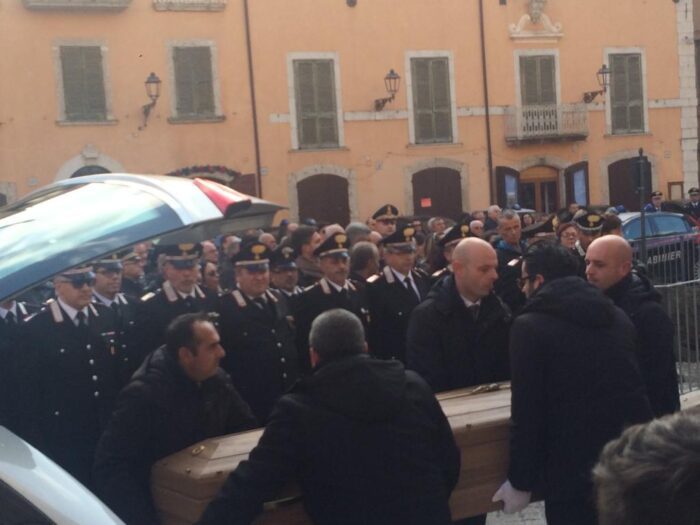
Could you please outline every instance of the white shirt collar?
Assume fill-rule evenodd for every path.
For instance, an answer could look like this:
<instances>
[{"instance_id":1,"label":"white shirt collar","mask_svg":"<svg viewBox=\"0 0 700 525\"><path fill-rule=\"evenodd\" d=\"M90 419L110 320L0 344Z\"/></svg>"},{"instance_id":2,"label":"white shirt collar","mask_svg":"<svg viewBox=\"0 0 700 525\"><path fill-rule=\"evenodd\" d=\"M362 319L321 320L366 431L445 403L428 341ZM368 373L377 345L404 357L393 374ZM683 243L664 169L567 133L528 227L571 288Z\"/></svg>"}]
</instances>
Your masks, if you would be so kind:
<instances>
[{"instance_id":1,"label":"white shirt collar","mask_svg":"<svg viewBox=\"0 0 700 525\"><path fill-rule=\"evenodd\" d=\"M173 287L180 298L185 299L189 297L190 298L196 298L195 288L192 289L191 292L186 294L178 290Z\"/></svg>"},{"instance_id":2,"label":"white shirt collar","mask_svg":"<svg viewBox=\"0 0 700 525\"><path fill-rule=\"evenodd\" d=\"M406 278L410 278L409 279L413 284L413 280L410 271L408 275L405 275L400 272L399 272L392 267L390 267L391 270L399 281L404 284Z\"/></svg>"},{"instance_id":3,"label":"white shirt collar","mask_svg":"<svg viewBox=\"0 0 700 525\"><path fill-rule=\"evenodd\" d=\"M5 319L8 313L12 312L16 319L17 317L17 305L16 301L12 301L12 306L8 309L6 309L0 306L0 318Z\"/></svg>"},{"instance_id":4,"label":"white shirt collar","mask_svg":"<svg viewBox=\"0 0 700 525\"><path fill-rule=\"evenodd\" d=\"M348 289L347 280L345 282L343 286L339 286L330 280L326 278L324 278L328 284L334 288L338 293L342 290L346 290Z\"/></svg>"},{"instance_id":5,"label":"white shirt collar","mask_svg":"<svg viewBox=\"0 0 700 525\"><path fill-rule=\"evenodd\" d=\"M114 300L111 300L99 293L93 290L93 296L100 301L100 302L109 307L116 301L116 295Z\"/></svg>"},{"instance_id":6,"label":"white shirt collar","mask_svg":"<svg viewBox=\"0 0 700 525\"><path fill-rule=\"evenodd\" d=\"M481 302L481 299L480 299L475 302L470 301L470 300L465 297L460 295L460 296L464 303L467 308L469 308L474 305L475 305L479 306Z\"/></svg>"},{"instance_id":7,"label":"white shirt collar","mask_svg":"<svg viewBox=\"0 0 700 525\"><path fill-rule=\"evenodd\" d=\"M78 313L78 310L72 307L67 304L61 299L57 297L57 300L62 309L69 315L70 319L74 322ZM84 314L87 320L88 316L88 308L86 307L81 310Z\"/></svg>"}]
</instances>

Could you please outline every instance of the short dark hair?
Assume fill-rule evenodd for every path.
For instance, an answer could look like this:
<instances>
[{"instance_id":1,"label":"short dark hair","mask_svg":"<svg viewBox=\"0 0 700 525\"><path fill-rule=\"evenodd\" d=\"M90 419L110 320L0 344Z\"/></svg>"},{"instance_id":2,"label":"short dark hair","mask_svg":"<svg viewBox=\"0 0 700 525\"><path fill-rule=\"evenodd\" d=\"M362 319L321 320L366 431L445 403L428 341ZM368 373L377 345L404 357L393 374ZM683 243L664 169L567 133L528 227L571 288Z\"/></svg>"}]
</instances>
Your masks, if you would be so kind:
<instances>
[{"instance_id":1,"label":"short dark hair","mask_svg":"<svg viewBox=\"0 0 700 525\"><path fill-rule=\"evenodd\" d=\"M322 362L328 361L362 353L365 345L364 330L360 320L355 314L343 309L332 309L321 314L313 321L309 336L310 345L318 355Z\"/></svg>"},{"instance_id":2,"label":"short dark hair","mask_svg":"<svg viewBox=\"0 0 700 525\"><path fill-rule=\"evenodd\" d=\"M547 240L535 243L528 247L523 256L523 261L527 266L527 271L530 276L542 275L545 282L565 277L574 276L579 275L579 264L572 252L554 241Z\"/></svg>"},{"instance_id":3,"label":"short dark hair","mask_svg":"<svg viewBox=\"0 0 700 525\"><path fill-rule=\"evenodd\" d=\"M601 230L601 236L609 234L613 231L622 227L622 222L620 218L616 215L611 214L607 214L604 218L603 223Z\"/></svg>"},{"instance_id":4,"label":"short dark hair","mask_svg":"<svg viewBox=\"0 0 700 525\"><path fill-rule=\"evenodd\" d=\"M682 412L629 428L617 439L606 445L593 472L596 489L600 525L656 525L661 524L700 525L700 421L700 413Z\"/></svg>"},{"instance_id":5,"label":"short dark hair","mask_svg":"<svg viewBox=\"0 0 700 525\"><path fill-rule=\"evenodd\" d=\"M352 246L350 257L350 271L357 271L365 269L370 261L374 258L379 256L378 249L375 244L368 241L361 241Z\"/></svg>"},{"instance_id":6,"label":"short dark hair","mask_svg":"<svg viewBox=\"0 0 700 525\"><path fill-rule=\"evenodd\" d=\"M195 333L195 324L205 322L211 322L210 317L205 313L200 312L198 313L191 313L180 315L170 322L165 332L166 350L172 357L177 357L179 348L186 347L190 349L195 356L197 352L197 341Z\"/></svg>"},{"instance_id":7,"label":"short dark hair","mask_svg":"<svg viewBox=\"0 0 700 525\"><path fill-rule=\"evenodd\" d=\"M302 245L308 244L310 241L313 235L317 231L314 227L306 225L300 225L296 230L292 232L290 240L290 244L294 249L297 254L301 254L301 249Z\"/></svg>"}]
</instances>

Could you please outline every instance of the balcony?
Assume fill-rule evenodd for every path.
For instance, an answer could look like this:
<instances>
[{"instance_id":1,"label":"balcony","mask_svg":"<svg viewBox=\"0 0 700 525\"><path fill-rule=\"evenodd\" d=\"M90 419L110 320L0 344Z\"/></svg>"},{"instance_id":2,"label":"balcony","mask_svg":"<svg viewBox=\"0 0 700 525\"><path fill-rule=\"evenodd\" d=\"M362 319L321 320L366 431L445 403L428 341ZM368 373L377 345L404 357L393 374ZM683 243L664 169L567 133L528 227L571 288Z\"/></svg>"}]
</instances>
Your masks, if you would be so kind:
<instances>
[{"instance_id":1,"label":"balcony","mask_svg":"<svg viewBox=\"0 0 700 525\"><path fill-rule=\"evenodd\" d=\"M132 0L22 0L25 8L31 10L63 10L86 11L100 10L105 11L120 11L126 9L130 4Z\"/></svg>"},{"instance_id":2,"label":"balcony","mask_svg":"<svg viewBox=\"0 0 700 525\"><path fill-rule=\"evenodd\" d=\"M545 105L532 105L520 107L510 106L506 108L505 115L506 142L510 145L530 144L585 140L588 135L587 113L586 104L582 103L577 104Z\"/></svg>"}]
</instances>

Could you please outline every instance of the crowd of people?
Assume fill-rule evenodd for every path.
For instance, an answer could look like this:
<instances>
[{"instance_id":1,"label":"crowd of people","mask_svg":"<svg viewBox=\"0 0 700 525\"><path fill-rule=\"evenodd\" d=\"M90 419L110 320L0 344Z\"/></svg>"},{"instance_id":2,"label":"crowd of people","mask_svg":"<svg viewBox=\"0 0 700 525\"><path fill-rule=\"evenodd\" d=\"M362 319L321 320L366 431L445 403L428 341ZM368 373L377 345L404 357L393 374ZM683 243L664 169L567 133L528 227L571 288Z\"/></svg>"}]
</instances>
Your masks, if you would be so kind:
<instances>
[{"instance_id":1,"label":"crowd of people","mask_svg":"<svg viewBox=\"0 0 700 525\"><path fill-rule=\"evenodd\" d=\"M459 476L460 454L434 393L502 381L512 383L512 425L509 475L494 497L510 513L526 507L534 491L544 496L548 524L597 524L592 470L603 448L627 427L679 411L678 383L673 347L674 327L649 279L634 269L632 247L620 236L621 223L614 208L601 213L574 204L546 218L494 205L452 221L443 217L403 218L395 205L386 204L364 223L320 224L310 218L300 224L285 222L273 230L236 232L202 242L163 246L149 242L62 273L48 286L0 305L0 349L4 366L0 371L0 420L98 494L128 524L159 523L149 488L151 466L158 460L206 438L266 426L260 444L234 472L202 518L202 523L249 523L288 480L296 479L304 490L306 511L317 524L450 524L448 498ZM609 444L595 472L600 486L613 491L617 454L647 434L671 430L658 426L625 434L615 450ZM458 523L483 525L486 516L477 516ZM617 506L603 494L605 510Z\"/></svg>"}]
</instances>

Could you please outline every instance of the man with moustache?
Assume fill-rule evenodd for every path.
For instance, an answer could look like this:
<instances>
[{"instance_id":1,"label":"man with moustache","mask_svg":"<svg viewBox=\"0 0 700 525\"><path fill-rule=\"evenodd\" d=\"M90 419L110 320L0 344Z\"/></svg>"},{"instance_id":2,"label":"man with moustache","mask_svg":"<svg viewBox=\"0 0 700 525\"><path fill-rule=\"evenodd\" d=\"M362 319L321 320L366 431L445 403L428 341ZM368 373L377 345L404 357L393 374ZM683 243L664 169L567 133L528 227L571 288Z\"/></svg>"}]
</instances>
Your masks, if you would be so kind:
<instances>
[{"instance_id":1,"label":"man with moustache","mask_svg":"<svg viewBox=\"0 0 700 525\"><path fill-rule=\"evenodd\" d=\"M255 416L261 424L265 424L275 402L298 378L298 360L292 319L288 304L278 292L269 289L270 277L269 267L270 251L264 243L252 241L244 244L234 260L236 288L221 298L219 307L221 340L227 356L222 360L222 368L230 374L243 399L249 404Z\"/></svg>"},{"instance_id":2,"label":"man with moustache","mask_svg":"<svg viewBox=\"0 0 700 525\"><path fill-rule=\"evenodd\" d=\"M336 233L327 239L315 250L314 255L318 258L323 277L316 284L305 289L296 302L296 308L294 314L297 332L297 349L303 370L307 371L311 369L308 354L308 338L313 320L322 313L330 309L341 308L350 311L359 317L362 322L366 332L369 322L369 311L364 284L348 279L349 271L349 245L347 236L343 233Z\"/></svg>"}]
</instances>

